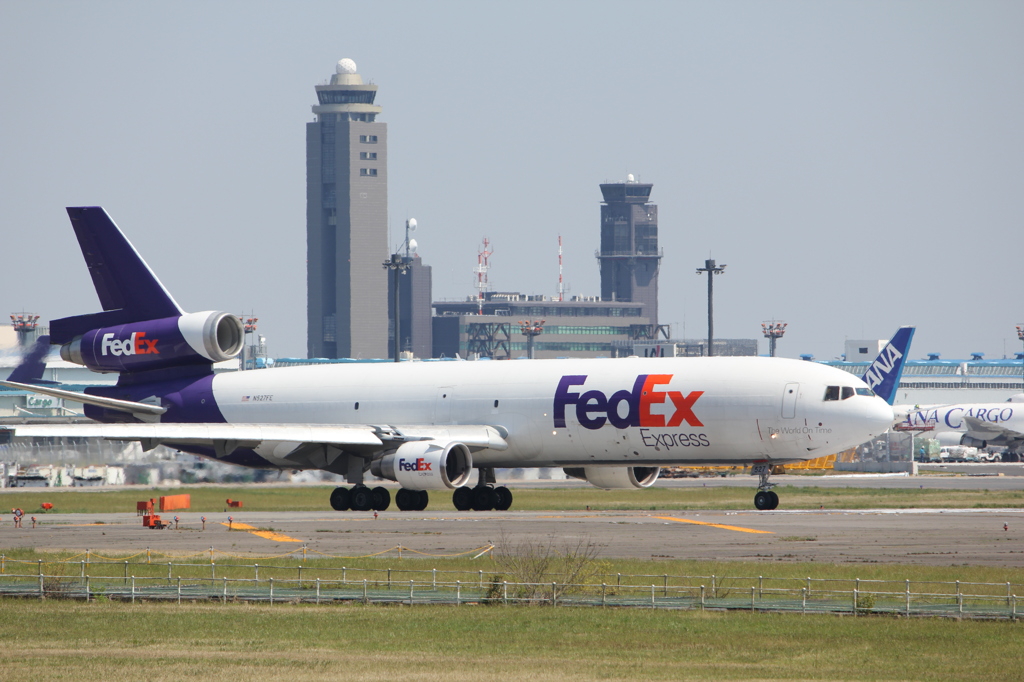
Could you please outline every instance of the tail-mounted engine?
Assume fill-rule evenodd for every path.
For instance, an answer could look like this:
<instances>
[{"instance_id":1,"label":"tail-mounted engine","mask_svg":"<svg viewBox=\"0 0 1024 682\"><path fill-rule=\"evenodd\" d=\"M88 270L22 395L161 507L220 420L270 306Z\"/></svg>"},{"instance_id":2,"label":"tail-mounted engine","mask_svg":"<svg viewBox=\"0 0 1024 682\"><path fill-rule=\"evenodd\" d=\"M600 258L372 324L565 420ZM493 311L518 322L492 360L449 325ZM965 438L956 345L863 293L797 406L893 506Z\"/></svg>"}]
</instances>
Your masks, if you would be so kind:
<instances>
[{"instance_id":1,"label":"tail-mounted engine","mask_svg":"<svg viewBox=\"0 0 1024 682\"><path fill-rule=\"evenodd\" d=\"M472 457L467 445L457 442L413 441L402 445L394 452L371 462L371 473L376 476L396 481L405 488L416 490L445 490L457 488L467 484L472 472Z\"/></svg>"},{"instance_id":2,"label":"tail-mounted engine","mask_svg":"<svg viewBox=\"0 0 1024 682\"><path fill-rule=\"evenodd\" d=\"M206 311L91 330L61 346L61 356L64 360L83 365L94 371L107 372L126 372L145 371L169 367L219 362L233 358L241 351L244 340L244 329L238 317L222 312Z\"/></svg>"},{"instance_id":3,"label":"tail-mounted engine","mask_svg":"<svg viewBox=\"0 0 1024 682\"><path fill-rule=\"evenodd\" d=\"M660 473L660 467L627 467L595 466L593 467L567 468L563 469L568 476L584 480L597 487L607 489L644 488L651 486L657 479Z\"/></svg>"}]
</instances>

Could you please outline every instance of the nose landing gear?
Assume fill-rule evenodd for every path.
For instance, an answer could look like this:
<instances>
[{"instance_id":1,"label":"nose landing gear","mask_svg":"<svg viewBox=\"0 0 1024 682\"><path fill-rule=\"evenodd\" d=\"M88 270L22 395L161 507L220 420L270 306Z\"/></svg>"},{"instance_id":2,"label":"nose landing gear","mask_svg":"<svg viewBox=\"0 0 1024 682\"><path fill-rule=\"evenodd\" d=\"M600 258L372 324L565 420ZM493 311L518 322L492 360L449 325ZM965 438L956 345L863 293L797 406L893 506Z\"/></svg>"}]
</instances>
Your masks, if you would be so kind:
<instances>
[{"instance_id":1,"label":"nose landing gear","mask_svg":"<svg viewBox=\"0 0 1024 682\"><path fill-rule=\"evenodd\" d=\"M764 511L777 509L779 503L779 497L775 492L770 489L776 485L769 482L769 478L771 474L771 465L768 463L760 463L753 466L752 470L752 474L759 476L759 482L758 489L754 499L754 505L756 509Z\"/></svg>"}]
</instances>

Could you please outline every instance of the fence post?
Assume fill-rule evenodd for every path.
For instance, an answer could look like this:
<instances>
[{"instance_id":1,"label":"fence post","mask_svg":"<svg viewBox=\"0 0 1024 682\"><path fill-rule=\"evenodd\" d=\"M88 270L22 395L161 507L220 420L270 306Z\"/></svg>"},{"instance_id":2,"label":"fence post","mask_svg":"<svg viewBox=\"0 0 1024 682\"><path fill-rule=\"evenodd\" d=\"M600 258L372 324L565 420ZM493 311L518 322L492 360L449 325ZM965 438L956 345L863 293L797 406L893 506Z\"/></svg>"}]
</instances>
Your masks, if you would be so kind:
<instances>
[{"instance_id":1,"label":"fence post","mask_svg":"<svg viewBox=\"0 0 1024 682\"><path fill-rule=\"evenodd\" d=\"M653 583L651 586L651 598L652 608L656 607L655 606L655 586Z\"/></svg>"},{"instance_id":2,"label":"fence post","mask_svg":"<svg viewBox=\"0 0 1024 682\"><path fill-rule=\"evenodd\" d=\"M133 574L131 577L131 603L135 604L135 577Z\"/></svg>"},{"instance_id":3,"label":"fence post","mask_svg":"<svg viewBox=\"0 0 1024 682\"><path fill-rule=\"evenodd\" d=\"M364 578L363 583L363 599L364 603L368 603L367 581L368 580Z\"/></svg>"},{"instance_id":4,"label":"fence post","mask_svg":"<svg viewBox=\"0 0 1024 682\"><path fill-rule=\"evenodd\" d=\"M701 584L700 589L700 606L702 612L704 610L705 600L705 586Z\"/></svg>"},{"instance_id":5,"label":"fence post","mask_svg":"<svg viewBox=\"0 0 1024 682\"><path fill-rule=\"evenodd\" d=\"M398 546L398 557L401 561L402 557L402 546L400 543Z\"/></svg>"},{"instance_id":6,"label":"fence post","mask_svg":"<svg viewBox=\"0 0 1024 682\"><path fill-rule=\"evenodd\" d=\"M432 568L432 589L436 591L436 575L437 571L435 567L433 570Z\"/></svg>"},{"instance_id":7,"label":"fence post","mask_svg":"<svg viewBox=\"0 0 1024 682\"><path fill-rule=\"evenodd\" d=\"M273 588L274 590L274 580L271 576L271 578L269 578L270 588L270 604L273 605L274 599Z\"/></svg>"},{"instance_id":8,"label":"fence post","mask_svg":"<svg viewBox=\"0 0 1024 682\"><path fill-rule=\"evenodd\" d=\"M482 569L480 570L479 571L479 587L483 589L483 573Z\"/></svg>"},{"instance_id":9,"label":"fence post","mask_svg":"<svg viewBox=\"0 0 1024 682\"><path fill-rule=\"evenodd\" d=\"M717 582L716 577L714 574L711 576L712 588L712 598L717 600Z\"/></svg>"},{"instance_id":10,"label":"fence post","mask_svg":"<svg viewBox=\"0 0 1024 682\"><path fill-rule=\"evenodd\" d=\"M409 602L411 606L413 602L414 590L414 580L410 580L409 589Z\"/></svg>"},{"instance_id":11,"label":"fence post","mask_svg":"<svg viewBox=\"0 0 1024 682\"><path fill-rule=\"evenodd\" d=\"M1011 594L1011 620L1015 622L1016 620L1016 596Z\"/></svg>"},{"instance_id":12,"label":"fence post","mask_svg":"<svg viewBox=\"0 0 1024 682\"><path fill-rule=\"evenodd\" d=\"M305 563L307 554L307 548L305 544L303 544L302 551L302 559L303 563Z\"/></svg>"},{"instance_id":13,"label":"fence post","mask_svg":"<svg viewBox=\"0 0 1024 682\"><path fill-rule=\"evenodd\" d=\"M556 583L552 581L552 606L556 606Z\"/></svg>"},{"instance_id":14,"label":"fence post","mask_svg":"<svg viewBox=\"0 0 1024 682\"><path fill-rule=\"evenodd\" d=\"M751 612L753 613L755 610L755 599L756 589L752 585L751 590Z\"/></svg>"},{"instance_id":15,"label":"fence post","mask_svg":"<svg viewBox=\"0 0 1024 682\"><path fill-rule=\"evenodd\" d=\"M1007 604L1009 604L1009 602L1011 594L1011 583L1007 581Z\"/></svg>"},{"instance_id":16,"label":"fence post","mask_svg":"<svg viewBox=\"0 0 1024 682\"><path fill-rule=\"evenodd\" d=\"M258 563L254 563L255 573L255 582L258 589L258 579L259 581L258 568L259 568Z\"/></svg>"},{"instance_id":17,"label":"fence post","mask_svg":"<svg viewBox=\"0 0 1024 682\"><path fill-rule=\"evenodd\" d=\"M617 587L621 587L621 573L618 573L617 576Z\"/></svg>"},{"instance_id":18,"label":"fence post","mask_svg":"<svg viewBox=\"0 0 1024 682\"><path fill-rule=\"evenodd\" d=\"M503 581L503 605L507 605L508 601L507 588L507 581Z\"/></svg>"},{"instance_id":19,"label":"fence post","mask_svg":"<svg viewBox=\"0 0 1024 682\"><path fill-rule=\"evenodd\" d=\"M807 596L807 592L806 588L802 588L802 614L806 616Z\"/></svg>"},{"instance_id":20,"label":"fence post","mask_svg":"<svg viewBox=\"0 0 1024 682\"><path fill-rule=\"evenodd\" d=\"M318 576L316 579L316 604L320 604L320 579Z\"/></svg>"},{"instance_id":21,"label":"fence post","mask_svg":"<svg viewBox=\"0 0 1024 682\"><path fill-rule=\"evenodd\" d=\"M602 607L606 606L606 583L602 583Z\"/></svg>"},{"instance_id":22,"label":"fence post","mask_svg":"<svg viewBox=\"0 0 1024 682\"><path fill-rule=\"evenodd\" d=\"M456 581L456 605L459 606L461 605L461 581Z\"/></svg>"},{"instance_id":23,"label":"fence post","mask_svg":"<svg viewBox=\"0 0 1024 682\"><path fill-rule=\"evenodd\" d=\"M150 548L147 547L146 554L147 552L147 563L151 565L151 552Z\"/></svg>"},{"instance_id":24,"label":"fence post","mask_svg":"<svg viewBox=\"0 0 1024 682\"><path fill-rule=\"evenodd\" d=\"M181 576L177 576L177 601L180 606L181 603Z\"/></svg>"},{"instance_id":25,"label":"fence post","mask_svg":"<svg viewBox=\"0 0 1024 682\"><path fill-rule=\"evenodd\" d=\"M853 614L856 618L857 612L857 607L859 599L859 591L856 587L853 591ZM859 585L859 579L858 582Z\"/></svg>"},{"instance_id":26,"label":"fence post","mask_svg":"<svg viewBox=\"0 0 1024 682\"><path fill-rule=\"evenodd\" d=\"M664 587L664 596L667 597L668 595L667 587L668 579L668 575L664 573L663 577Z\"/></svg>"},{"instance_id":27,"label":"fence post","mask_svg":"<svg viewBox=\"0 0 1024 682\"><path fill-rule=\"evenodd\" d=\"M763 576L759 576L758 581L758 596L759 598L763 598Z\"/></svg>"},{"instance_id":28,"label":"fence post","mask_svg":"<svg viewBox=\"0 0 1024 682\"><path fill-rule=\"evenodd\" d=\"M91 564L90 558L90 554L91 550L87 548L85 555L86 555L86 559L85 560L86 564Z\"/></svg>"},{"instance_id":29,"label":"fence post","mask_svg":"<svg viewBox=\"0 0 1024 682\"><path fill-rule=\"evenodd\" d=\"M302 579L301 575L302 567L300 564L298 567L298 586L301 591L302 588Z\"/></svg>"},{"instance_id":30,"label":"fence post","mask_svg":"<svg viewBox=\"0 0 1024 682\"><path fill-rule=\"evenodd\" d=\"M86 598L87 604L90 600L90 580L87 576L85 579L86 591Z\"/></svg>"},{"instance_id":31,"label":"fence post","mask_svg":"<svg viewBox=\"0 0 1024 682\"><path fill-rule=\"evenodd\" d=\"M963 612L963 599L962 594L957 594L958 614L958 620L962 620Z\"/></svg>"},{"instance_id":32,"label":"fence post","mask_svg":"<svg viewBox=\"0 0 1024 682\"><path fill-rule=\"evenodd\" d=\"M347 567L343 566L342 569L343 585L347 584Z\"/></svg>"},{"instance_id":33,"label":"fence post","mask_svg":"<svg viewBox=\"0 0 1024 682\"><path fill-rule=\"evenodd\" d=\"M227 580L228 580L225 576L223 579L223 590L222 603L226 603L227 591Z\"/></svg>"},{"instance_id":34,"label":"fence post","mask_svg":"<svg viewBox=\"0 0 1024 682\"><path fill-rule=\"evenodd\" d=\"M44 578L41 573L38 577L39 591L39 598L42 599L44 598Z\"/></svg>"},{"instance_id":35,"label":"fence post","mask_svg":"<svg viewBox=\"0 0 1024 682\"><path fill-rule=\"evenodd\" d=\"M84 568L85 568L85 564L84 560L81 560L80 565L81 563L80 570L80 577L84 578L85 577L85 573Z\"/></svg>"},{"instance_id":36,"label":"fence post","mask_svg":"<svg viewBox=\"0 0 1024 682\"><path fill-rule=\"evenodd\" d=\"M4 573L5 571L5 554L0 554L0 574Z\"/></svg>"},{"instance_id":37,"label":"fence post","mask_svg":"<svg viewBox=\"0 0 1024 682\"><path fill-rule=\"evenodd\" d=\"M168 573L167 577L168 581L170 581L172 577L172 562L168 561Z\"/></svg>"},{"instance_id":38,"label":"fence post","mask_svg":"<svg viewBox=\"0 0 1024 682\"><path fill-rule=\"evenodd\" d=\"M38 559L38 575L41 576L43 575L43 570L42 563L43 563L42 559Z\"/></svg>"},{"instance_id":39,"label":"fence post","mask_svg":"<svg viewBox=\"0 0 1024 682\"><path fill-rule=\"evenodd\" d=\"M909 578L906 582L906 603L905 616L909 619L911 612L911 601L910 582Z\"/></svg>"},{"instance_id":40,"label":"fence post","mask_svg":"<svg viewBox=\"0 0 1024 682\"><path fill-rule=\"evenodd\" d=\"M391 588L391 575L392 569L388 567L387 572L387 586L390 591ZM365 584L365 580L364 578L364 582Z\"/></svg>"},{"instance_id":41,"label":"fence post","mask_svg":"<svg viewBox=\"0 0 1024 682\"><path fill-rule=\"evenodd\" d=\"M808 595L811 593L811 578L807 576L806 581L806 587Z\"/></svg>"}]
</instances>

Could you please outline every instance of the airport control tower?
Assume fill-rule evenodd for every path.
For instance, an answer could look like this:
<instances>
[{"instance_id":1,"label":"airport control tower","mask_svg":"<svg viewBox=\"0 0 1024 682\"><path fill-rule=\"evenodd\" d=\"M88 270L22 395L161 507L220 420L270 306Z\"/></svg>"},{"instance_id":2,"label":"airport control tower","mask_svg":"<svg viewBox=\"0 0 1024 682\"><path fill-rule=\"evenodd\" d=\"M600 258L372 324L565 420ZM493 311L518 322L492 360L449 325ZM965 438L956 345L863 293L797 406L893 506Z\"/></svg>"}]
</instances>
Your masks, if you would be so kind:
<instances>
[{"instance_id":1,"label":"airport control tower","mask_svg":"<svg viewBox=\"0 0 1024 682\"><path fill-rule=\"evenodd\" d=\"M658 245L657 205L648 202L653 184L638 183L631 173L625 183L600 184L604 200L601 209L601 237L600 250L597 254L600 263L601 297L603 301L623 301L644 303L643 313L656 327L658 323L658 273L662 253Z\"/></svg>"},{"instance_id":2,"label":"airport control tower","mask_svg":"<svg viewBox=\"0 0 1024 682\"><path fill-rule=\"evenodd\" d=\"M352 59L341 59L329 84L315 86L318 102L312 109L317 119L307 125L307 349L309 357L388 358L388 279L381 263L388 259L387 186L387 126L376 119L382 108L374 104L378 86L364 83Z\"/></svg>"}]
</instances>

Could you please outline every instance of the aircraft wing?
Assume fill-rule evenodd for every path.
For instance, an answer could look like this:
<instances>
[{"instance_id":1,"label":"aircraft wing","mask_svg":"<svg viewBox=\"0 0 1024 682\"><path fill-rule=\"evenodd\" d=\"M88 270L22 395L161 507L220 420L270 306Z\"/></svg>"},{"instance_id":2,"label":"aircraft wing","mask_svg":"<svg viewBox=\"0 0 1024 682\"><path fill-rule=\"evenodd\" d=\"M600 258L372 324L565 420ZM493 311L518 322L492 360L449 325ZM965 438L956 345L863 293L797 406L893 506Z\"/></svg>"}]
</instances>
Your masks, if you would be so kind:
<instances>
[{"instance_id":1,"label":"aircraft wing","mask_svg":"<svg viewBox=\"0 0 1024 682\"><path fill-rule=\"evenodd\" d=\"M11 437L92 437L118 441L140 441L146 451L163 443L200 445L213 448L219 457L240 447L255 448L265 442L293 443L297 446L327 445L352 452L374 452L397 446L406 441L427 440L457 441L465 444L472 450L485 449L505 450L508 446L504 438L508 433L501 427L474 425L428 426L406 426L298 424L151 423L96 423L92 424L31 424L0 427L0 444Z\"/></svg>"},{"instance_id":2,"label":"aircraft wing","mask_svg":"<svg viewBox=\"0 0 1024 682\"><path fill-rule=\"evenodd\" d=\"M1024 433L998 425L994 423L978 419L975 417L964 417L964 421L969 428L968 434L981 440L994 441L1001 437L1010 440L1020 439L1024 438Z\"/></svg>"}]
</instances>

